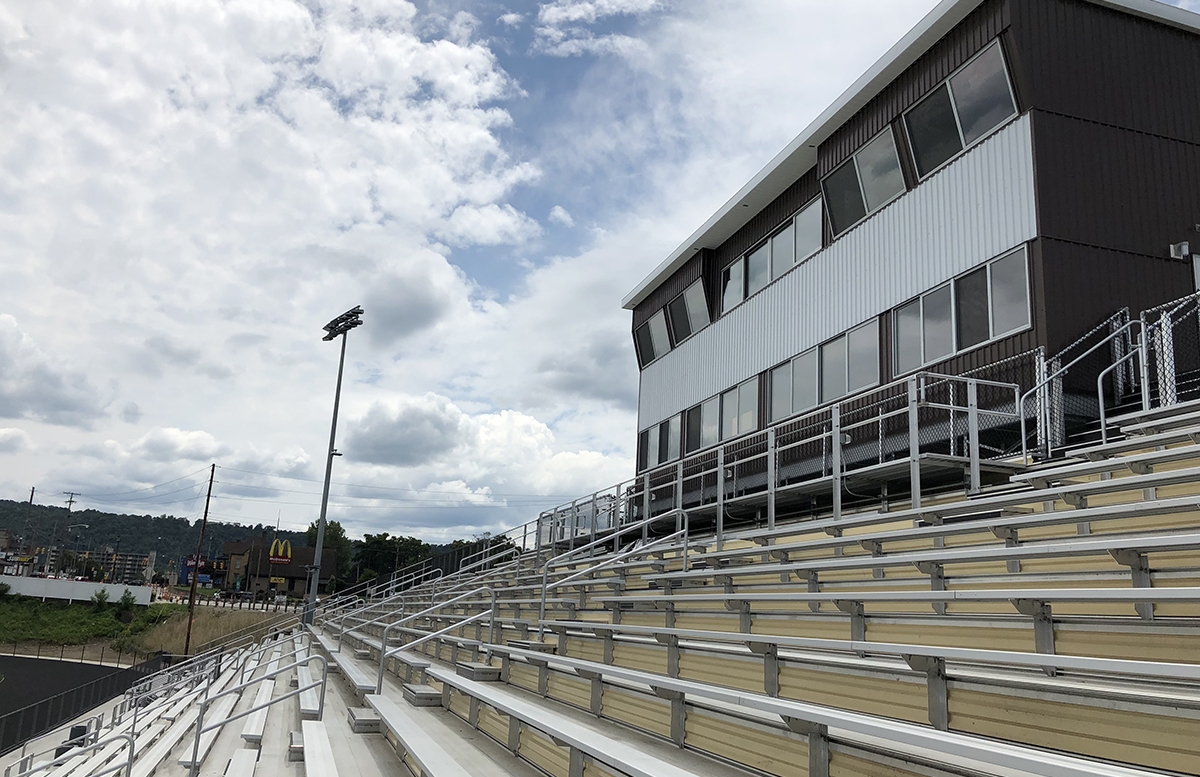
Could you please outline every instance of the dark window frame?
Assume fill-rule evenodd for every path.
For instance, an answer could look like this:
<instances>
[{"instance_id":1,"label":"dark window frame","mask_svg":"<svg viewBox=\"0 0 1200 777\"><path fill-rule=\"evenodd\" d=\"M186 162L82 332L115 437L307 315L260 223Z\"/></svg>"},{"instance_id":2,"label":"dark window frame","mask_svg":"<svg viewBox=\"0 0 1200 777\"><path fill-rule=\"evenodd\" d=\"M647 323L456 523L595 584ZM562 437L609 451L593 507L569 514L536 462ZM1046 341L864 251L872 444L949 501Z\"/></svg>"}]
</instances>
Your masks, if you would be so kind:
<instances>
[{"instance_id":1,"label":"dark window frame","mask_svg":"<svg viewBox=\"0 0 1200 777\"><path fill-rule=\"evenodd\" d=\"M901 118L904 125L908 150L918 182L922 182L947 166L1021 116L1021 107L1017 100L1016 92L1009 66L1009 59L1006 54L1000 38L995 38L959 66L945 78L927 92L912 106L904 111ZM963 130L957 102L950 84L952 79L993 48L997 48L1000 53L1005 79L1014 108L1014 113L999 123L986 133L970 143L966 143L965 134ZM925 173L921 172L908 123L908 115L936 92L940 88L945 88L950 101L961 146L960 150Z\"/></svg>"},{"instance_id":2,"label":"dark window frame","mask_svg":"<svg viewBox=\"0 0 1200 777\"><path fill-rule=\"evenodd\" d=\"M845 160L821 180L821 191L826 203L829 199L825 185L827 181L849 163L853 166L864 213L861 217L838 231L827 206L824 210L834 239L840 238L875 214L879 212L908 192L908 182L904 180L901 190L890 196L873 209L869 207L860 167L857 158L859 153L884 135L890 133L897 164L901 171L902 181L904 178L900 144L897 140L895 130L890 122L885 127L862 144Z\"/></svg>"}]
</instances>

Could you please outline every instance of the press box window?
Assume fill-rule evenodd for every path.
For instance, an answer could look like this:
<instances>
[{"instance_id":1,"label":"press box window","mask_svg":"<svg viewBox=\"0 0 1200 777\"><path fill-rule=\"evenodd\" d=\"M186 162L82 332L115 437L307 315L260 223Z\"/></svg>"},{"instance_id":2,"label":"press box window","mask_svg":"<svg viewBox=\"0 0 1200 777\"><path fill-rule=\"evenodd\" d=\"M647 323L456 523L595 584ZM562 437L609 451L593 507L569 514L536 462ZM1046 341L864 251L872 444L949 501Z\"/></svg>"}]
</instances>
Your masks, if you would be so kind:
<instances>
[{"instance_id":1,"label":"press box window","mask_svg":"<svg viewBox=\"0 0 1200 777\"><path fill-rule=\"evenodd\" d=\"M821 401L827 402L878 383L879 375L878 325L877 318L846 333L821 346Z\"/></svg>"},{"instance_id":2,"label":"press box window","mask_svg":"<svg viewBox=\"0 0 1200 777\"><path fill-rule=\"evenodd\" d=\"M644 324L635 331L635 342L638 353L640 365L644 367L670 350L670 342L667 331L665 312L661 310L656 313Z\"/></svg>"},{"instance_id":3,"label":"press box window","mask_svg":"<svg viewBox=\"0 0 1200 777\"><path fill-rule=\"evenodd\" d=\"M824 180L823 187L833 233L840 234L905 191L905 186L892 131L890 126L865 145Z\"/></svg>"},{"instance_id":4,"label":"press box window","mask_svg":"<svg viewBox=\"0 0 1200 777\"><path fill-rule=\"evenodd\" d=\"M676 415L641 432L639 436L638 457L638 470L640 471L676 460L680 455L680 416Z\"/></svg>"},{"instance_id":5,"label":"press box window","mask_svg":"<svg viewBox=\"0 0 1200 777\"><path fill-rule=\"evenodd\" d=\"M984 137L1001 124L1016 114L1016 106L1008 80L1002 51L998 43L994 43L965 65L906 114L905 121L919 175L925 177L963 150Z\"/></svg>"},{"instance_id":6,"label":"press box window","mask_svg":"<svg viewBox=\"0 0 1200 777\"><path fill-rule=\"evenodd\" d=\"M709 320L707 307L702 281L697 281L668 304L667 310L674 342L678 344L709 324Z\"/></svg>"},{"instance_id":7,"label":"press box window","mask_svg":"<svg viewBox=\"0 0 1200 777\"><path fill-rule=\"evenodd\" d=\"M720 397L715 397L687 411L685 423L686 427L684 451L689 454L715 444L719 441L720 421L719 417Z\"/></svg>"},{"instance_id":8,"label":"press box window","mask_svg":"<svg viewBox=\"0 0 1200 777\"><path fill-rule=\"evenodd\" d=\"M756 430L758 426L758 379L754 378L726 392L721 395L721 439L725 439Z\"/></svg>"},{"instance_id":9,"label":"press box window","mask_svg":"<svg viewBox=\"0 0 1200 777\"><path fill-rule=\"evenodd\" d=\"M771 411L771 421L776 422L789 416L809 410L819 404L819 394L817 361L818 349L812 349L773 370L770 375Z\"/></svg>"},{"instance_id":10,"label":"press box window","mask_svg":"<svg viewBox=\"0 0 1200 777\"><path fill-rule=\"evenodd\" d=\"M1026 252L1021 248L970 272L896 309L893 315L895 375L901 375L958 352L970 349L1027 327L1030 322Z\"/></svg>"}]
</instances>

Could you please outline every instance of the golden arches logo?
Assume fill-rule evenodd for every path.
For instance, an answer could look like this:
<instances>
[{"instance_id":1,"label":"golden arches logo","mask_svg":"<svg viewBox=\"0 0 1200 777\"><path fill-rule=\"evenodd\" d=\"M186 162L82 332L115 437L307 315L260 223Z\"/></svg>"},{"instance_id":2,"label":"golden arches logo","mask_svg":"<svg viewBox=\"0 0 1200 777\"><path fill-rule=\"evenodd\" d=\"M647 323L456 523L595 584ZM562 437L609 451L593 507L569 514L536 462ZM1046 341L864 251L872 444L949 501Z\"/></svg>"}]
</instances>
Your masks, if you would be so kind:
<instances>
[{"instance_id":1,"label":"golden arches logo","mask_svg":"<svg viewBox=\"0 0 1200 777\"><path fill-rule=\"evenodd\" d=\"M271 545L269 555L269 562L272 564L290 564L292 557L292 548L289 540L284 540L274 539Z\"/></svg>"}]
</instances>

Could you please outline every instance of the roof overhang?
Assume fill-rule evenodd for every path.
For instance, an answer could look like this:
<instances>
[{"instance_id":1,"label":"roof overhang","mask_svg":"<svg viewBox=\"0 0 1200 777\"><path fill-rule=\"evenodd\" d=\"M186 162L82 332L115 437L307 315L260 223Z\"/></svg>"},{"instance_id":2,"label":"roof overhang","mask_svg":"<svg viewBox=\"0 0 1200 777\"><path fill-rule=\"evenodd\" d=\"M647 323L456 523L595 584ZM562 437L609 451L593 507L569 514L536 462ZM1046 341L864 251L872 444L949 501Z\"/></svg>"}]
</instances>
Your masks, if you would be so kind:
<instances>
[{"instance_id":1,"label":"roof overhang","mask_svg":"<svg viewBox=\"0 0 1200 777\"><path fill-rule=\"evenodd\" d=\"M716 249L816 164L818 146L981 4L985 0L943 0L746 184L703 225L678 247L649 275L622 300L624 309L633 309L700 249ZM1085 0L1091 3L1200 34L1200 15L1156 0Z\"/></svg>"}]
</instances>

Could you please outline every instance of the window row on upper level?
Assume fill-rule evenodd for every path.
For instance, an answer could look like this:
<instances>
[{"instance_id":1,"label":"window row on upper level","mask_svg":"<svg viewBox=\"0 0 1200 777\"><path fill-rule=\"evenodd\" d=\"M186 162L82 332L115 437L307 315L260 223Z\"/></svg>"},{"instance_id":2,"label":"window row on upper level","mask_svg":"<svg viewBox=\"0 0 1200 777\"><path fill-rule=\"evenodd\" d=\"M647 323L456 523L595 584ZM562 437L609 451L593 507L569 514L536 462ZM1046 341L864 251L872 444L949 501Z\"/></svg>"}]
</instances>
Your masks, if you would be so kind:
<instances>
[{"instance_id":1,"label":"window row on upper level","mask_svg":"<svg viewBox=\"0 0 1200 777\"><path fill-rule=\"evenodd\" d=\"M714 308L708 305L703 283L698 281L656 313L635 332L639 363L643 368L708 324L710 308L723 315L822 249L825 220L834 239L903 194L907 189L901 161L902 150L891 124L852 154L820 182L822 195L808 203L769 236L721 270ZM910 166L921 181L985 138L1018 113L1001 46L994 40L904 113L901 120Z\"/></svg>"},{"instance_id":2,"label":"window row on upper level","mask_svg":"<svg viewBox=\"0 0 1200 777\"><path fill-rule=\"evenodd\" d=\"M880 357L886 340L882 324L890 324L890 377L894 379L1028 328L1031 324L1028 253L1023 245L787 360L639 433L638 471L668 463L728 439L758 430L763 422L773 424L881 384L884 361Z\"/></svg>"}]
</instances>

